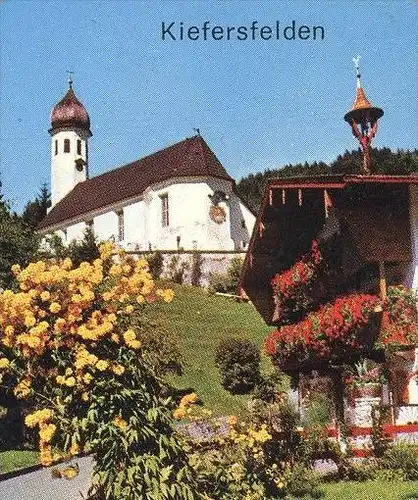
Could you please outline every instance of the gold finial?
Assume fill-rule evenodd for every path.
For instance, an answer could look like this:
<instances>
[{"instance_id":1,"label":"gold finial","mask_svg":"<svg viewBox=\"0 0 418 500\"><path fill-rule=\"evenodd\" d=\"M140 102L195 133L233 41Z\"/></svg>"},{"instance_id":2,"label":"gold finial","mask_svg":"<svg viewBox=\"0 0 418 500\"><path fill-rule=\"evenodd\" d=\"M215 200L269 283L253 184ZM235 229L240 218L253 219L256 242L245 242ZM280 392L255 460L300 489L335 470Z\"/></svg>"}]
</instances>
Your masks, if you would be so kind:
<instances>
[{"instance_id":1,"label":"gold finial","mask_svg":"<svg viewBox=\"0 0 418 500\"><path fill-rule=\"evenodd\" d=\"M360 78L361 76L359 70L359 62L361 57L360 55L356 55L358 56L352 58L352 60L355 65L356 69L357 87L358 88L362 87L361 86Z\"/></svg>"},{"instance_id":2,"label":"gold finial","mask_svg":"<svg viewBox=\"0 0 418 500\"><path fill-rule=\"evenodd\" d=\"M68 80L69 88L72 89L73 79L73 77L74 71L70 71L68 70L66 71L68 75Z\"/></svg>"}]
</instances>

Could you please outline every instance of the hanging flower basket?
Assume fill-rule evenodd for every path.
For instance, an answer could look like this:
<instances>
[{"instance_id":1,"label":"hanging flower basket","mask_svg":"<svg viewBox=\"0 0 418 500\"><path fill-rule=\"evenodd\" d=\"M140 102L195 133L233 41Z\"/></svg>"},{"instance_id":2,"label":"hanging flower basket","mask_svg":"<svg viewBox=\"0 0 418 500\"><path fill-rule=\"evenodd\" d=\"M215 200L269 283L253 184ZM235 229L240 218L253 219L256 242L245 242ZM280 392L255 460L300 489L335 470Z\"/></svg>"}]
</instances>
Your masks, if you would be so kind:
<instances>
[{"instance_id":1,"label":"hanging flower basket","mask_svg":"<svg viewBox=\"0 0 418 500\"><path fill-rule=\"evenodd\" d=\"M273 317L274 322L290 323L298 319L311 310L318 304L325 293L325 289L319 278L323 271L324 261L317 242L315 239L312 243L311 251L305 255L290 268L274 276L271 281L271 285L273 289L273 297L275 305L275 309Z\"/></svg>"},{"instance_id":2,"label":"hanging flower basket","mask_svg":"<svg viewBox=\"0 0 418 500\"><path fill-rule=\"evenodd\" d=\"M324 305L298 323L291 325L286 325L272 332L265 341L265 350L282 370L294 369L298 363L300 369L304 369L308 365L320 364L339 361L344 362L352 358L354 354L370 351L379 333L379 317L381 313L376 312L381 302L378 297L371 295L349 295L338 299L333 303Z\"/></svg>"},{"instance_id":3,"label":"hanging flower basket","mask_svg":"<svg viewBox=\"0 0 418 500\"><path fill-rule=\"evenodd\" d=\"M354 390L354 396L360 398L364 398L381 397L382 393L382 387L380 383L366 383L366 384L359 386L357 386Z\"/></svg>"}]
</instances>

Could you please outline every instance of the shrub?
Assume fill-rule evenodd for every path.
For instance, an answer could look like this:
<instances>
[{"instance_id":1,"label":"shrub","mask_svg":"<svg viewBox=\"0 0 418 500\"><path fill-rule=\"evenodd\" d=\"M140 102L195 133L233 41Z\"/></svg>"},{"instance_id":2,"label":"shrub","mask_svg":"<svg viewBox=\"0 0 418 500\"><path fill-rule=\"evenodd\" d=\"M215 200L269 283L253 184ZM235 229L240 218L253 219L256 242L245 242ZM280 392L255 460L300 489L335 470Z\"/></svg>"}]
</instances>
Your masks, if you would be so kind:
<instances>
[{"instance_id":1,"label":"shrub","mask_svg":"<svg viewBox=\"0 0 418 500\"><path fill-rule=\"evenodd\" d=\"M324 426L330 423L332 414L332 403L329 397L326 393L314 393L309 399L305 407L303 418L303 425L310 426L315 425Z\"/></svg>"},{"instance_id":2,"label":"shrub","mask_svg":"<svg viewBox=\"0 0 418 500\"><path fill-rule=\"evenodd\" d=\"M189 263L181 260L180 256L174 255L171 259L168 266L168 278L175 283L181 284L184 282L184 278L185 272L190 268Z\"/></svg>"},{"instance_id":3,"label":"shrub","mask_svg":"<svg viewBox=\"0 0 418 500\"><path fill-rule=\"evenodd\" d=\"M241 394L250 392L253 389L260 378L260 355L259 350L255 344L251 340L235 338L228 338L221 342L218 347L216 353L215 361L219 368L223 387L234 394Z\"/></svg>"},{"instance_id":4,"label":"shrub","mask_svg":"<svg viewBox=\"0 0 418 500\"><path fill-rule=\"evenodd\" d=\"M163 376L167 374L172 374L181 375L183 371L182 354L179 347L178 338L171 333L169 335L161 325L155 321L146 321L146 319L135 315L132 319L132 325L137 333L137 337L142 345L142 353L145 360L158 376Z\"/></svg>"},{"instance_id":5,"label":"shrub","mask_svg":"<svg viewBox=\"0 0 418 500\"><path fill-rule=\"evenodd\" d=\"M384 433L382 424L387 410L380 405L379 407L372 407L372 427L371 440L373 452L375 457L380 458L389 450L391 441L391 437Z\"/></svg>"},{"instance_id":6,"label":"shrub","mask_svg":"<svg viewBox=\"0 0 418 500\"><path fill-rule=\"evenodd\" d=\"M240 279L243 262L242 258L238 256L231 259L227 272L225 274L221 273L212 273L210 277L209 288L212 292L228 293L232 294L236 294L237 292L239 281Z\"/></svg>"},{"instance_id":7,"label":"shrub","mask_svg":"<svg viewBox=\"0 0 418 500\"><path fill-rule=\"evenodd\" d=\"M105 500L195 499L195 483L182 442L173 431L172 422L173 403L169 397L170 389L148 364L143 354L141 341L132 320L135 316L146 317L148 308L157 300L171 301L174 292L157 288L151 278L145 260L133 261L120 252L118 263L114 263L111 257L115 250L111 244L101 246L101 256L89 265L86 261L75 267L69 258L59 264L39 261L22 270L18 265L12 268L21 289L18 293L7 290L0 294L0 374L10 390L27 404L25 423L38 437L42 464L49 465L88 449L94 459L92 491Z\"/></svg>"},{"instance_id":8,"label":"shrub","mask_svg":"<svg viewBox=\"0 0 418 500\"><path fill-rule=\"evenodd\" d=\"M402 471L404 474L406 479L411 480L418 480L418 449L417 445L399 442L392 445L383 455L381 459L381 464L382 468L394 471Z\"/></svg>"},{"instance_id":9,"label":"shrub","mask_svg":"<svg viewBox=\"0 0 418 500\"><path fill-rule=\"evenodd\" d=\"M164 260L163 256L161 252L157 250L157 251L147 255L146 258L149 267L149 271L151 275L154 279L158 279L161 276L163 268Z\"/></svg>"},{"instance_id":10,"label":"shrub","mask_svg":"<svg viewBox=\"0 0 418 500\"><path fill-rule=\"evenodd\" d=\"M297 464L291 468L287 468L283 476L285 487L282 491L282 496L291 495L297 498L305 497L316 498L322 498L324 495L320 488L320 476L311 469L299 464Z\"/></svg>"},{"instance_id":11,"label":"shrub","mask_svg":"<svg viewBox=\"0 0 418 500\"><path fill-rule=\"evenodd\" d=\"M202 265L204 261L203 257L202 256L199 252L194 252L192 255L192 259L191 280L191 284L194 286L200 286L200 282L202 275Z\"/></svg>"},{"instance_id":12,"label":"shrub","mask_svg":"<svg viewBox=\"0 0 418 500\"><path fill-rule=\"evenodd\" d=\"M68 247L68 252L67 256L71 259L74 265L77 266L84 262L92 262L100 256L99 248L99 244L97 239L94 233L93 229L88 227L84 232L82 240L80 241L75 240L70 243Z\"/></svg>"}]
</instances>

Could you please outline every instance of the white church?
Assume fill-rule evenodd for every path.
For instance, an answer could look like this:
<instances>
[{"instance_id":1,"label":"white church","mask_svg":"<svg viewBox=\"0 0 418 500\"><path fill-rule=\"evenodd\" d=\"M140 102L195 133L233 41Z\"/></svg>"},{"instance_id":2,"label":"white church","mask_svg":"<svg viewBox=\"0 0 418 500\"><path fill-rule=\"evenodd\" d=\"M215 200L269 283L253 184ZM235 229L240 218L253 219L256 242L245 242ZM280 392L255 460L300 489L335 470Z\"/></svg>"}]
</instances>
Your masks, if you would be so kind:
<instances>
[{"instance_id":1,"label":"white church","mask_svg":"<svg viewBox=\"0 0 418 500\"><path fill-rule=\"evenodd\" d=\"M256 216L244 205L235 192L235 182L200 135L196 135L128 164L94 177L89 177L89 139L92 135L90 128L90 118L83 104L77 99L70 79L68 92L54 107L51 114L51 209L38 227L38 232L42 235L53 233L59 234L65 243L82 237L85 229L90 226L99 240L112 240L127 250L147 251L156 250L245 251L249 242Z\"/></svg>"}]
</instances>

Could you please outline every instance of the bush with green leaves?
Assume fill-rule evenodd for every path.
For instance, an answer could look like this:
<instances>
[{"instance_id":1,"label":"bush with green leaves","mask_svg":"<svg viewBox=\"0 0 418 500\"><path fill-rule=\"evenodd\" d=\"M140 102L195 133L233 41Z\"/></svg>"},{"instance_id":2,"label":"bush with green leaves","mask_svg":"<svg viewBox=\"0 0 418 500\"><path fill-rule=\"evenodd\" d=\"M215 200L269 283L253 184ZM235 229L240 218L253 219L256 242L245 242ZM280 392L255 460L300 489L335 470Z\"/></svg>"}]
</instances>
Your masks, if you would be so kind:
<instances>
[{"instance_id":1,"label":"bush with green leaves","mask_svg":"<svg viewBox=\"0 0 418 500\"><path fill-rule=\"evenodd\" d=\"M219 368L223 386L227 390L234 394L241 394L248 393L253 390L260 378L260 353L258 348L255 343L250 340L232 337L224 340L219 344L216 353L215 362Z\"/></svg>"},{"instance_id":2,"label":"bush with green leaves","mask_svg":"<svg viewBox=\"0 0 418 500\"><path fill-rule=\"evenodd\" d=\"M146 258L149 267L149 271L153 278L156 279L160 278L161 275L163 270L164 260L163 256L161 252L157 250L157 251L154 252L147 255Z\"/></svg>"},{"instance_id":3,"label":"bush with green leaves","mask_svg":"<svg viewBox=\"0 0 418 500\"><path fill-rule=\"evenodd\" d=\"M192 254L191 273L191 284L194 286L200 286L200 282L202 275L202 267L204 260L201 253L199 252L195 252Z\"/></svg>"},{"instance_id":4,"label":"bush with green leaves","mask_svg":"<svg viewBox=\"0 0 418 500\"><path fill-rule=\"evenodd\" d=\"M181 259L180 255L173 255L168 265L167 270L167 275L168 279L169 279L175 283L182 284L185 278L185 274L190 268L189 263Z\"/></svg>"},{"instance_id":5,"label":"bush with green leaves","mask_svg":"<svg viewBox=\"0 0 418 500\"><path fill-rule=\"evenodd\" d=\"M402 471L406 480L418 480L418 445L402 442L395 443L386 450L383 455L380 462L382 468L393 471Z\"/></svg>"},{"instance_id":6,"label":"bush with green leaves","mask_svg":"<svg viewBox=\"0 0 418 500\"><path fill-rule=\"evenodd\" d=\"M209 284L209 290L213 292L228 293L233 294L237 294L241 273L243 262L242 257L236 256L231 259L229 266L226 273L212 273L210 277Z\"/></svg>"}]
</instances>

